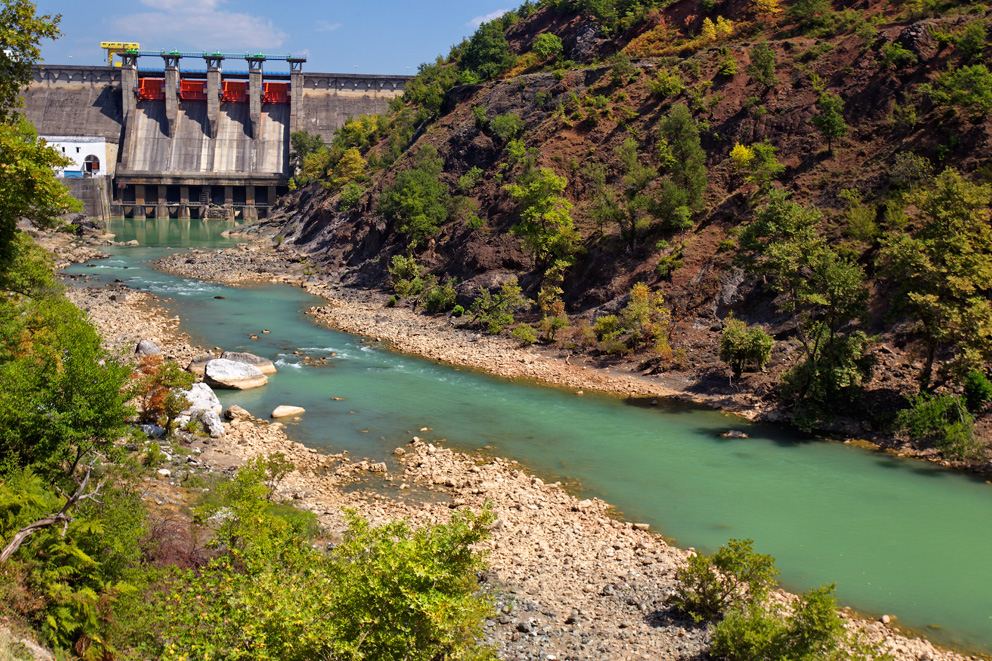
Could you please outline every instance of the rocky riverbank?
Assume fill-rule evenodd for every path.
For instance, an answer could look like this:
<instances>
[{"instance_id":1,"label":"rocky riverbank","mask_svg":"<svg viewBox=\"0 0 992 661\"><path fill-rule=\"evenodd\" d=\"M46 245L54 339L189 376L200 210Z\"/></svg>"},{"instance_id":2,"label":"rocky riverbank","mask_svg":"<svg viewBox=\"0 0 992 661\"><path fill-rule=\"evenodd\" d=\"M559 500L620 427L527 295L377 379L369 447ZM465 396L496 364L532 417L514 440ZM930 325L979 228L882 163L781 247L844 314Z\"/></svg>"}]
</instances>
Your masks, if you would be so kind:
<instances>
[{"instance_id":1,"label":"rocky riverbank","mask_svg":"<svg viewBox=\"0 0 992 661\"><path fill-rule=\"evenodd\" d=\"M403 516L418 522L447 520L453 510L464 507L479 509L488 499L498 518L486 547L491 567L484 580L499 593L499 614L486 624L487 636L503 659L702 659L708 632L666 608L664 601L674 588L674 571L687 555L641 525L612 519L608 505L598 500L576 500L557 484L544 484L510 460L451 452L426 429L388 457L351 457L346 454L326 455L289 440L280 423L271 423L234 408L221 438L198 438L190 444L196 459L178 460L164 481L178 481L186 469L226 471L255 456L283 451L298 467L278 486L278 495L314 512L332 537L343 530L342 508L354 507L375 524ZM389 339L399 349L487 369L509 376L540 379L575 389L592 388L628 394L670 395L666 390L651 390L635 378L623 379L531 350L520 351L508 341L445 327L446 319L425 319L406 310L382 308L366 297L301 274L300 283L331 301L329 306L314 311L316 318L346 330ZM184 363L201 353L179 329L178 319L162 312L150 295L113 287L74 290L71 295L101 329L108 347L132 350L138 338L153 339L165 355ZM901 661L925 659L961 660L966 657L935 649L928 641L904 638L882 622L853 620ZM218 268L218 255L242 256L260 280L279 276L275 252L258 261L250 248L222 253L199 253L191 264L178 256L170 259L202 268ZM220 268L229 274L236 273L228 260ZM465 363L466 353L476 354L478 363Z\"/></svg>"}]
</instances>

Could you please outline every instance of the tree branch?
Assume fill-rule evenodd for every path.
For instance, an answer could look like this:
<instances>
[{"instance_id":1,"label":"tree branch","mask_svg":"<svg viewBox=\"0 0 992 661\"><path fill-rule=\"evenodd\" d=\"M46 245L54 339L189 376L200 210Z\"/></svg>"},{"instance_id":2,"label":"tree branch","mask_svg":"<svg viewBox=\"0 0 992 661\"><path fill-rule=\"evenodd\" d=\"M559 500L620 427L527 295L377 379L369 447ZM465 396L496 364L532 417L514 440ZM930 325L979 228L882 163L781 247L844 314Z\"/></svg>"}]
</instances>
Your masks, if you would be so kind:
<instances>
[{"instance_id":1,"label":"tree branch","mask_svg":"<svg viewBox=\"0 0 992 661\"><path fill-rule=\"evenodd\" d=\"M6 562L31 535L38 531L62 523L62 537L67 533L68 526L73 520L72 512L82 501L89 500L100 503L96 498L106 482L107 477L100 481L92 491L86 492L90 479L93 466L92 461L86 468L86 472L79 486L73 495L67 496L63 490L57 488L59 494L66 498L66 502L59 511L26 526L19 530L3 548L0 552L0 564Z\"/></svg>"}]
</instances>

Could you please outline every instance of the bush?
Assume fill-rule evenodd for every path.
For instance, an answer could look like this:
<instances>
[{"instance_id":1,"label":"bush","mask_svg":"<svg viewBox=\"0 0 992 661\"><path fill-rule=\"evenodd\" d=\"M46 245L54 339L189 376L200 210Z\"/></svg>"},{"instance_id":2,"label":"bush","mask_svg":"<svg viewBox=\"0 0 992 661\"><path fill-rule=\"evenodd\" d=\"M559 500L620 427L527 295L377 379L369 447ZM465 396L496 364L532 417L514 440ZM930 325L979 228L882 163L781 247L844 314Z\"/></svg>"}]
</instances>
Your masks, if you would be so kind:
<instances>
[{"instance_id":1,"label":"bush","mask_svg":"<svg viewBox=\"0 0 992 661\"><path fill-rule=\"evenodd\" d=\"M449 216L450 193L447 187L439 178L444 166L444 162L433 147L427 146L422 148L414 155L412 166L399 172L393 185L384 190L378 204L378 211L397 224L397 230L409 239L411 246L416 247L426 239L438 233L441 225Z\"/></svg>"},{"instance_id":2,"label":"bush","mask_svg":"<svg viewBox=\"0 0 992 661\"><path fill-rule=\"evenodd\" d=\"M837 614L834 585L812 589L802 595L790 614L785 615L780 606L757 600L731 611L713 630L709 651L713 655L731 661L861 661L876 658L877 648L864 642L859 635L848 632L843 619Z\"/></svg>"},{"instance_id":3,"label":"bush","mask_svg":"<svg viewBox=\"0 0 992 661\"><path fill-rule=\"evenodd\" d=\"M470 310L473 314L472 321L480 323L486 327L490 334L499 334L505 326L513 323L515 310L530 305L531 301L524 296L516 278L514 277L505 282L496 294L487 289L482 289L471 305Z\"/></svg>"},{"instance_id":4,"label":"bush","mask_svg":"<svg viewBox=\"0 0 992 661\"><path fill-rule=\"evenodd\" d=\"M358 202L364 192L364 188L360 184L353 182L349 182L342 188L339 199L338 206L339 210L346 211L353 209Z\"/></svg>"},{"instance_id":5,"label":"bush","mask_svg":"<svg viewBox=\"0 0 992 661\"><path fill-rule=\"evenodd\" d=\"M729 318L720 337L719 352L720 359L730 367L735 377L739 378L749 365L758 370L764 370L770 359L772 349L774 345L774 340L760 328L748 328L745 323L737 319Z\"/></svg>"},{"instance_id":6,"label":"bush","mask_svg":"<svg viewBox=\"0 0 992 661\"><path fill-rule=\"evenodd\" d=\"M975 413L981 410L992 397L992 384L984 373L976 370L968 373L964 379L964 390L967 407L970 412Z\"/></svg>"},{"instance_id":7,"label":"bush","mask_svg":"<svg viewBox=\"0 0 992 661\"><path fill-rule=\"evenodd\" d=\"M515 328L511 333L512 337L519 342L520 346L527 346L535 343L538 340L536 331L530 324L521 324Z\"/></svg>"},{"instance_id":8,"label":"bush","mask_svg":"<svg viewBox=\"0 0 992 661\"><path fill-rule=\"evenodd\" d=\"M458 191L463 194L468 194L476 187L484 174L483 170L474 166L458 179L457 186Z\"/></svg>"},{"instance_id":9,"label":"bush","mask_svg":"<svg viewBox=\"0 0 992 661\"><path fill-rule=\"evenodd\" d=\"M489 129L493 134L505 143L516 138L524 130L524 122L520 115L513 113L507 113L494 117L489 123Z\"/></svg>"},{"instance_id":10,"label":"bush","mask_svg":"<svg viewBox=\"0 0 992 661\"><path fill-rule=\"evenodd\" d=\"M931 100L937 105L957 108L969 112L971 119L979 121L986 117L992 110L992 74L984 64L953 68L937 75L933 85L925 84L920 86L920 91L930 96Z\"/></svg>"},{"instance_id":11,"label":"bush","mask_svg":"<svg viewBox=\"0 0 992 661\"><path fill-rule=\"evenodd\" d=\"M516 59L510 48L503 31L503 27L499 19L482 24L473 35L465 49L459 62L461 68L475 73L482 80L489 80L498 76L512 67Z\"/></svg>"},{"instance_id":12,"label":"bush","mask_svg":"<svg viewBox=\"0 0 992 661\"><path fill-rule=\"evenodd\" d=\"M978 456L984 447L974 430L974 418L960 398L950 394L931 395L926 393L921 393L909 399L910 407L898 413L896 426L908 432L913 440L929 440L944 453L961 458Z\"/></svg>"},{"instance_id":13,"label":"bush","mask_svg":"<svg viewBox=\"0 0 992 661\"><path fill-rule=\"evenodd\" d=\"M655 78L649 81L648 85L652 93L663 98L675 97L681 94L685 89L685 83L681 75L678 70L662 69L656 74Z\"/></svg>"},{"instance_id":14,"label":"bush","mask_svg":"<svg viewBox=\"0 0 992 661\"><path fill-rule=\"evenodd\" d=\"M455 287L457 281L455 278L451 278L442 285L434 285L427 288L422 297L423 304L426 310L433 314L450 311L454 306L457 294Z\"/></svg>"},{"instance_id":15,"label":"bush","mask_svg":"<svg viewBox=\"0 0 992 661\"><path fill-rule=\"evenodd\" d=\"M544 59L556 59L561 56L563 49L563 45L561 39L556 35L549 33L541 33L536 38L533 45L533 51L539 56Z\"/></svg>"},{"instance_id":16,"label":"bush","mask_svg":"<svg viewBox=\"0 0 992 661\"><path fill-rule=\"evenodd\" d=\"M748 602L761 602L771 586L775 585L774 576L778 573L771 556L755 553L753 549L753 540L743 540L731 539L711 556L696 554L689 557L686 564L677 570L675 592L668 601L698 622L716 619L732 608L743 608Z\"/></svg>"}]
</instances>

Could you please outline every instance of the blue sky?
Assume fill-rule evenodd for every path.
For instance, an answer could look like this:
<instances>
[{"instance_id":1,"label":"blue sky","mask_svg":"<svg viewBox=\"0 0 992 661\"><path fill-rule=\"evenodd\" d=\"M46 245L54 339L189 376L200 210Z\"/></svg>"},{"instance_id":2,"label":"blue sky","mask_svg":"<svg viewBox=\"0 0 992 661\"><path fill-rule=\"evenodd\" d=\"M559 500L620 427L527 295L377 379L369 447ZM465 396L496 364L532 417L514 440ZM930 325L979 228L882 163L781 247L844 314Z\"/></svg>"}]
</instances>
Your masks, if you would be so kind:
<instances>
[{"instance_id":1,"label":"blue sky","mask_svg":"<svg viewBox=\"0 0 992 661\"><path fill-rule=\"evenodd\" d=\"M127 41L140 43L143 50L161 50L282 53L305 56L308 60L304 70L337 73L362 73L397 74L415 73L418 65L450 50L450 46L473 33L480 21L490 19L519 4L518 0L436 0L428 3L398 0L316 1L278 0L98 0L94 1L36 0L38 14L62 13L62 39L42 44L42 56L48 64L105 64L105 53L99 47L100 41ZM285 65L273 64L272 71L286 69Z\"/></svg>"}]
</instances>

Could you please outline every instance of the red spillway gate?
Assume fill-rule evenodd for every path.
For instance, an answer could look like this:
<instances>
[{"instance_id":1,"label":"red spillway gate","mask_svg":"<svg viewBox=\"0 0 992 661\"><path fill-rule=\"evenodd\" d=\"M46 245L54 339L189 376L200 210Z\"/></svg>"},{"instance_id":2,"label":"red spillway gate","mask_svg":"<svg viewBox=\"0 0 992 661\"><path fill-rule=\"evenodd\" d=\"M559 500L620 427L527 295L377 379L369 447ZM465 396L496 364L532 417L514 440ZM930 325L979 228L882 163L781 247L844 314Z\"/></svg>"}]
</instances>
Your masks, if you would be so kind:
<instances>
[{"instance_id":1,"label":"red spillway gate","mask_svg":"<svg viewBox=\"0 0 992 661\"><path fill-rule=\"evenodd\" d=\"M195 80L180 80L180 97L184 100L206 100L206 82Z\"/></svg>"},{"instance_id":2,"label":"red spillway gate","mask_svg":"<svg viewBox=\"0 0 992 661\"><path fill-rule=\"evenodd\" d=\"M280 82L265 82L263 85L264 92L262 100L266 103L289 103L290 83Z\"/></svg>"},{"instance_id":3,"label":"red spillway gate","mask_svg":"<svg viewBox=\"0 0 992 661\"><path fill-rule=\"evenodd\" d=\"M139 78L137 90L138 98L142 100L164 100L165 96L164 89L164 79L160 78Z\"/></svg>"},{"instance_id":4,"label":"red spillway gate","mask_svg":"<svg viewBox=\"0 0 992 661\"><path fill-rule=\"evenodd\" d=\"M248 81L222 81L223 93L222 100L226 102L247 102L248 98Z\"/></svg>"}]
</instances>

